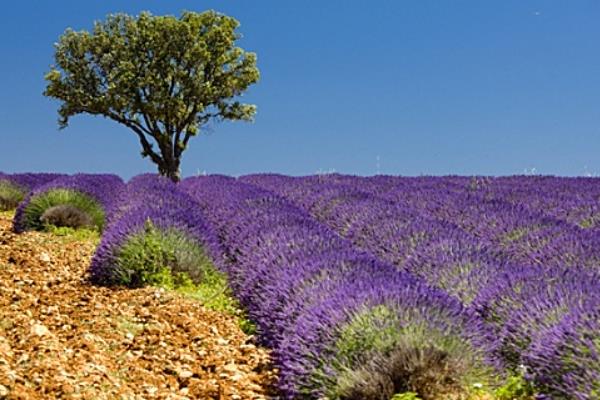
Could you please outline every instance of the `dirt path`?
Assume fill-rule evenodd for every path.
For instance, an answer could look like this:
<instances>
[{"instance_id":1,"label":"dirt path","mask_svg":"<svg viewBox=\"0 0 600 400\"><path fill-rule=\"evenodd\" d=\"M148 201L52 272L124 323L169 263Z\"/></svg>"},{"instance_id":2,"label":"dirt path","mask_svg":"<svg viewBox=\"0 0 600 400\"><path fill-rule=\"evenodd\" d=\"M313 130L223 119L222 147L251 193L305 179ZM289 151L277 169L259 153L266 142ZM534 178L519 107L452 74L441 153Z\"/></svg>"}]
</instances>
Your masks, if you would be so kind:
<instances>
[{"instance_id":1,"label":"dirt path","mask_svg":"<svg viewBox=\"0 0 600 400\"><path fill-rule=\"evenodd\" d=\"M177 294L153 288L130 290L94 287L85 282L86 269L94 248L93 241L74 241L67 238L34 232L17 235L10 231L10 217L0 213L0 399L188 399L265 399L275 377L266 352L250 343L250 338L241 331L234 317L205 309L197 302Z\"/></svg>"}]
</instances>

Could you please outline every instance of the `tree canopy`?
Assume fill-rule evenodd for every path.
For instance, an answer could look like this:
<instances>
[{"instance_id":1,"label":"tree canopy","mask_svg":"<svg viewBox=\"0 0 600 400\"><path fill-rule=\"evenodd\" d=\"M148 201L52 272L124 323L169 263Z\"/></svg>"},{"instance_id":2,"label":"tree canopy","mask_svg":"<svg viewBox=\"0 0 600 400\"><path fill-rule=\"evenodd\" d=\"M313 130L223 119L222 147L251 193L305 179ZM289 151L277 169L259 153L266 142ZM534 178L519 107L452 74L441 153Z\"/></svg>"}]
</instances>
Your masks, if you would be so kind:
<instances>
[{"instance_id":1,"label":"tree canopy","mask_svg":"<svg viewBox=\"0 0 600 400\"><path fill-rule=\"evenodd\" d=\"M242 103L237 99L248 87L259 79L255 53L248 52L235 45L240 36L236 31L240 23L234 18L213 11L199 12L183 12L179 18L172 16L154 16L145 11L136 17L125 14L110 14L105 21L95 22L92 32L67 29L55 45L55 64L45 77L47 85L44 95L61 100L59 124L61 129L67 127L71 117L83 113L107 117L130 128L138 137L142 147L142 156L148 157L158 165L159 172L175 181L179 180L181 156L191 137L196 136L210 120L252 120L256 112L256 105Z\"/></svg>"}]
</instances>

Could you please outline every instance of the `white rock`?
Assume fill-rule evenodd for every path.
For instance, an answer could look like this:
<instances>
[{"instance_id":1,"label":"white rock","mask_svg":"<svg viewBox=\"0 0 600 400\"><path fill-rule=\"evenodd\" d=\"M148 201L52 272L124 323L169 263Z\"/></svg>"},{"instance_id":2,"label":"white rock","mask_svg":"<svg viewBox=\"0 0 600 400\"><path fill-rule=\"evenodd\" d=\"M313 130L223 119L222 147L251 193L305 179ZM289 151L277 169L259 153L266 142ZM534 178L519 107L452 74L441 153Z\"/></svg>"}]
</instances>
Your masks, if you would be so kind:
<instances>
[{"instance_id":1,"label":"white rock","mask_svg":"<svg viewBox=\"0 0 600 400\"><path fill-rule=\"evenodd\" d=\"M153 396L158 392L158 388L154 386L148 385L149 386L144 386L145 390L151 395Z\"/></svg>"},{"instance_id":2,"label":"white rock","mask_svg":"<svg viewBox=\"0 0 600 400\"><path fill-rule=\"evenodd\" d=\"M31 333L37 336L44 336L50 334L50 332L47 327L41 324L34 324L31 329Z\"/></svg>"},{"instance_id":3,"label":"white rock","mask_svg":"<svg viewBox=\"0 0 600 400\"><path fill-rule=\"evenodd\" d=\"M182 379L186 379L190 378L194 375L192 371L186 370L181 370L180 372L179 370L178 376Z\"/></svg>"}]
</instances>

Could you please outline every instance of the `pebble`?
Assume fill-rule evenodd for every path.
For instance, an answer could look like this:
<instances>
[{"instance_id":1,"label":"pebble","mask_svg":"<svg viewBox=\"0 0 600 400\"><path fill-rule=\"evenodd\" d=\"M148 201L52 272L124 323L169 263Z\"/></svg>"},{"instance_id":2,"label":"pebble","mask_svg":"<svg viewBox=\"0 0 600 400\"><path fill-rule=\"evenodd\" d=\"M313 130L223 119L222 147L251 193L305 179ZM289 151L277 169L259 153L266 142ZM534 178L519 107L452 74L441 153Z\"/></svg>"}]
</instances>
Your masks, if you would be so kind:
<instances>
[{"instance_id":1,"label":"pebble","mask_svg":"<svg viewBox=\"0 0 600 400\"><path fill-rule=\"evenodd\" d=\"M238 368L236 364L228 364L222 367L223 370L229 372L235 372L239 369Z\"/></svg>"},{"instance_id":2,"label":"pebble","mask_svg":"<svg viewBox=\"0 0 600 400\"><path fill-rule=\"evenodd\" d=\"M195 374L191 371L187 370L180 370L178 374L179 378L183 379L187 379L192 377Z\"/></svg>"},{"instance_id":3,"label":"pebble","mask_svg":"<svg viewBox=\"0 0 600 400\"><path fill-rule=\"evenodd\" d=\"M144 387L147 393L148 393L152 396L153 396L158 392L158 388L154 387L156 386L151 386L149 385Z\"/></svg>"},{"instance_id":4,"label":"pebble","mask_svg":"<svg viewBox=\"0 0 600 400\"><path fill-rule=\"evenodd\" d=\"M50 334L50 332L47 327L41 324L34 324L31 329L31 333L37 336L45 336L49 334Z\"/></svg>"}]
</instances>

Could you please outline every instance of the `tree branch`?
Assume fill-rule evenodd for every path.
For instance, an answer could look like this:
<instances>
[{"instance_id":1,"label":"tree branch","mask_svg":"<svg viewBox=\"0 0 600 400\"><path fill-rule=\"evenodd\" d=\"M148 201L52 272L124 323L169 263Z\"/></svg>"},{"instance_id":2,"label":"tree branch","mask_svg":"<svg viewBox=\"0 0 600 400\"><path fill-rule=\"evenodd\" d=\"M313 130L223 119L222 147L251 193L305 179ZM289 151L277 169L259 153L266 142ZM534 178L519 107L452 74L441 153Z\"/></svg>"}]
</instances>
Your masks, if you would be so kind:
<instances>
[{"instance_id":1,"label":"tree branch","mask_svg":"<svg viewBox=\"0 0 600 400\"><path fill-rule=\"evenodd\" d=\"M160 132L160 129L157 124L156 120L152 119L146 112L142 112L148 125L150 130L154 132ZM141 87L140 90L143 94L145 98L145 102L143 101L142 101L141 97L137 91L136 92L140 104L151 104L151 101L149 93L147 92L145 87Z\"/></svg>"},{"instance_id":2,"label":"tree branch","mask_svg":"<svg viewBox=\"0 0 600 400\"><path fill-rule=\"evenodd\" d=\"M169 136L170 136L174 133L173 131L173 127L171 124L171 120L169 110L169 106L165 106L165 127ZM174 91L175 85L175 74L172 74L170 83L168 91L167 101L171 99L172 99Z\"/></svg>"},{"instance_id":3,"label":"tree branch","mask_svg":"<svg viewBox=\"0 0 600 400\"><path fill-rule=\"evenodd\" d=\"M198 109L197 103L194 103L192 110L184 120L181 125L176 126L176 131L174 141L175 156L178 158L185 147L191 135L187 129L186 129L193 121ZM179 146L180 141L181 139L181 135L184 130L186 130L186 134L184 139L183 146Z\"/></svg>"},{"instance_id":4,"label":"tree branch","mask_svg":"<svg viewBox=\"0 0 600 400\"><path fill-rule=\"evenodd\" d=\"M144 128L134 121L122 117L115 113L108 113L109 117L114 120L128 127L134 131L137 135L143 148L144 154L149 155L153 162L157 164L161 164L163 160L153 149L152 145L145 136L144 132Z\"/></svg>"}]
</instances>

